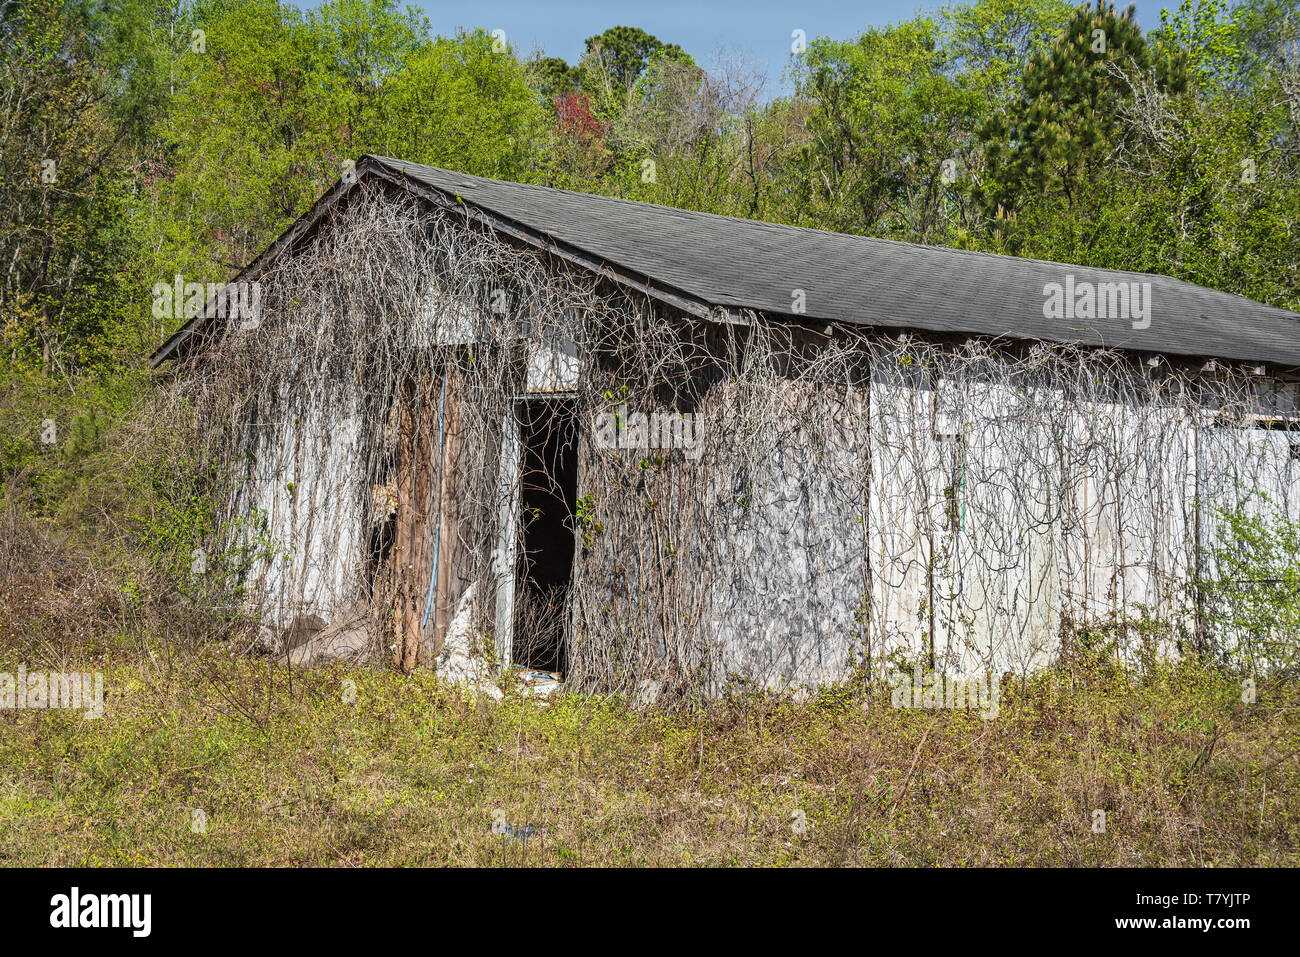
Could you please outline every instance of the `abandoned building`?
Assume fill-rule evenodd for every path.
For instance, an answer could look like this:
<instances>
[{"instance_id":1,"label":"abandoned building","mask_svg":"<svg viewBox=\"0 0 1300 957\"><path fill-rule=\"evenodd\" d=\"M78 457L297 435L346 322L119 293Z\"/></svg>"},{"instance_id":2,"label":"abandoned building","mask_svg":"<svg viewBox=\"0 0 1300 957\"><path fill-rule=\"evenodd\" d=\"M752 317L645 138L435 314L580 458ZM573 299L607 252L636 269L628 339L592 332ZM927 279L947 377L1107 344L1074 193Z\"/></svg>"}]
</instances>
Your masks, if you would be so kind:
<instances>
[{"instance_id":1,"label":"abandoned building","mask_svg":"<svg viewBox=\"0 0 1300 957\"><path fill-rule=\"evenodd\" d=\"M428 665L452 674L517 666L559 674L573 688L709 695L736 683L778 688L828 683L910 662L954 674L1031 669L1048 663L1078 627L1159 619L1165 652L1185 641L1233 640L1210 632L1193 584L1211 574L1220 508L1300 510L1300 315L1178 280L822 232L487 179L369 155L234 280L259 285L260 315L230 316L209 302L154 353L154 365L174 360L229 506L222 538L247 606L276 635L356 627L404 668Z\"/></svg>"}]
</instances>

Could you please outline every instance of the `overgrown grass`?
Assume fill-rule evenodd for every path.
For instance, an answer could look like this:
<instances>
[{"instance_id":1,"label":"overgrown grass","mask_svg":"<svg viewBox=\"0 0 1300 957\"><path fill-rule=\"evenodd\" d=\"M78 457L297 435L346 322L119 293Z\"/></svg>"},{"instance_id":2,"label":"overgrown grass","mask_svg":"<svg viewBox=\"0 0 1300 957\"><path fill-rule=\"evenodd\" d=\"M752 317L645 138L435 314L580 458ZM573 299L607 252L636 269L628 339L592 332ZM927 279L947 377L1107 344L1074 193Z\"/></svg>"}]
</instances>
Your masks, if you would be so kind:
<instances>
[{"instance_id":1,"label":"overgrown grass","mask_svg":"<svg viewBox=\"0 0 1300 957\"><path fill-rule=\"evenodd\" d=\"M193 468L175 466L177 438L165 429L146 442L125 426L100 427L92 409L68 417L65 445L45 447L32 438L48 404L10 390L0 402L0 420L23 425L22 438L8 443L0 500L0 671L103 671L108 713L98 721L67 711L0 710L0 864L17 865L818 865L1296 865L1300 818L1296 682L1261 686L1257 702L1243 704L1240 676L1190 659L1176 664L1142 654L1140 672L1121 667L1114 634L1076 634L1060 668L1003 683L997 718L985 721L974 712L894 710L888 692L827 690L803 705L775 695L744 693L696 712L635 711L618 700L566 696L547 703L509 693L503 701L444 686L431 675L337 668L298 672L246 653L239 627L188 573L189 551L203 535L208 510ZM206 829L192 828L194 810L204 811Z\"/></svg>"},{"instance_id":2,"label":"overgrown grass","mask_svg":"<svg viewBox=\"0 0 1300 957\"><path fill-rule=\"evenodd\" d=\"M999 717L985 721L974 712L893 710L887 698L828 691L802 706L767 694L721 703L702 713L637 712L614 700L565 696L548 703L509 694L503 702L443 686L431 676L335 668L302 672L213 648L170 670L147 655L108 655L92 665L104 668L107 712L101 721L59 711L0 711L0 863L12 865L845 865L1296 865L1300 820L1295 687L1265 687L1258 703L1244 706L1238 681L1191 664L1165 666L1143 679L1113 669L1086 675L1053 672L1003 685ZM195 808L206 814L205 834L191 827ZM1094 834L1095 810L1105 810L1105 832ZM535 827L528 841L499 831ZM14 671L16 659L0 656L0 671Z\"/></svg>"}]
</instances>

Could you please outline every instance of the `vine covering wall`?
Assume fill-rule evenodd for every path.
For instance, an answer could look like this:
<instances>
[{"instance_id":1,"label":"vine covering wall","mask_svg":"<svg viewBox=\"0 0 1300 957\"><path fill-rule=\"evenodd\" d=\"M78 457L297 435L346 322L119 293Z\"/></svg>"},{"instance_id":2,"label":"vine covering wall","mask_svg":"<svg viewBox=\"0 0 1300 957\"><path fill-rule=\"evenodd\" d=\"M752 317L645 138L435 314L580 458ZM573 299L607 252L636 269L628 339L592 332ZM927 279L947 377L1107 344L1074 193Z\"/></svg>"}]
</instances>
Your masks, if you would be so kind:
<instances>
[{"instance_id":1,"label":"vine covering wall","mask_svg":"<svg viewBox=\"0 0 1300 957\"><path fill-rule=\"evenodd\" d=\"M715 694L737 681L777 687L831 681L917 659L954 674L1032 668L1050 661L1078 625L1156 617L1172 623L1170 642L1233 641L1207 633L1191 583L1208 574L1205 544L1216 534L1215 508L1257 501L1261 490L1295 514L1300 507L1300 463L1288 432L1272 428L1295 410L1295 389L1243 367L1144 361L1116 352L1023 342L943 341L857 328L810 329L758 314L705 323L494 235L464 218L364 184L351 200L261 274L262 320L248 329L228 323L186 362L176 392L202 424L202 444L228 506L222 541L255 556L239 573L245 600L271 639L363 620L374 644L403 667L500 660L547 626L564 628L566 680L577 689L634 690L672 696ZM519 447L518 398L532 393L528 429L552 430L578 450L573 578L562 606L529 608L513 581L530 520L517 495L528 469ZM673 422L670 440L646 439L640 425Z\"/></svg>"}]
</instances>

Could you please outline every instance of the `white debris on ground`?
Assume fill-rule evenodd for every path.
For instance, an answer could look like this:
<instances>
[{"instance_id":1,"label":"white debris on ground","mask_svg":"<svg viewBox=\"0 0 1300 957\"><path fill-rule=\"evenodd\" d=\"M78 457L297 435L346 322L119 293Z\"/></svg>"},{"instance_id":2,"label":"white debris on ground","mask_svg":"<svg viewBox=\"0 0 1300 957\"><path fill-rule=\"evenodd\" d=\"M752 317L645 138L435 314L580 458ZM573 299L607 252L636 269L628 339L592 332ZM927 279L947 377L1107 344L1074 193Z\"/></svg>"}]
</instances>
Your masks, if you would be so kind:
<instances>
[{"instance_id":1,"label":"white debris on ground","mask_svg":"<svg viewBox=\"0 0 1300 957\"><path fill-rule=\"evenodd\" d=\"M477 588L477 582L467 588L458 603L435 663L435 672L443 679L452 683L472 685L491 678L491 669L481 655L475 654L474 639L472 624Z\"/></svg>"},{"instance_id":2,"label":"white debris on ground","mask_svg":"<svg viewBox=\"0 0 1300 957\"><path fill-rule=\"evenodd\" d=\"M543 698L549 698L552 694L563 686L561 676L557 673L524 668L516 665L516 676L520 685L520 694L524 696Z\"/></svg>"},{"instance_id":3,"label":"white debris on ground","mask_svg":"<svg viewBox=\"0 0 1300 957\"><path fill-rule=\"evenodd\" d=\"M468 587L459 601L435 664L436 673L446 682L478 689L493 699L500 700L505 696L496 684L494 668L491 661L477 652L473 627L474 611L478 585L474 583ZM546 699L563 684L558 674L515 666L514 673L521 695Z\"/></svg>"},{"instance_id":4,"label":"white debris on ground","mask_svg":"<svg viewBox=\"0 0 1300 957\"><path fill-rule=\"evenodd\" d=\"M358 604L337 615L331 623L314 614L298 615L288 627L279 629L264 625L259 629L258 644L265 652L286 658L290 665L304 667L336 661L351 664L362 664L376 657L378 647L369 610L362 604Z\"/></svg>"},{"instance_id":5,"label":"white debris on ground","mask_svg":"<svg viewBox=\"0 0 1300 957\"><path fill-rule=\"evenodd\" d=\"M491 664L484 656L476 653L473 622L478 583L473 583L465 591L460 598L435 663L435 672L444 682L476 689L495 700L500 700L505 696L496 685Z\"/></svg>"},{"instance_id":6,"label":"white debris on ground","mask_svg":"<svg viewBox=\"0 0 1300 957\"><path fill-rule=\"evenodd\" d=\"M287 630L264 629L259 641L266 651L286 656L293 666L310 666L335 661L358 664L374 658L377 652L374 624L367 607L359 603L328 623L316 615L300 615ZM440 679L450 684L476 690L496 701L506 697L496 682L496 670L491 660L478 652L473 625L477 583L468 588L458 603L443 644L434 657L435 672ZM512 678L521 696L548 700L563 684L561 674L516 665L512 670Z\"/></svg>"},{"instance_id":7,"label":"white debris on ground","mask_svg":"<svg viewBox=\"0 0 1300 957\"><path fill-rule=\"evenodd\" d=\"M634 708L648 708L657 701L662 690L661 682L648 678L643 678L638 683L634 695Z\"/></svg>"}]
</instances>

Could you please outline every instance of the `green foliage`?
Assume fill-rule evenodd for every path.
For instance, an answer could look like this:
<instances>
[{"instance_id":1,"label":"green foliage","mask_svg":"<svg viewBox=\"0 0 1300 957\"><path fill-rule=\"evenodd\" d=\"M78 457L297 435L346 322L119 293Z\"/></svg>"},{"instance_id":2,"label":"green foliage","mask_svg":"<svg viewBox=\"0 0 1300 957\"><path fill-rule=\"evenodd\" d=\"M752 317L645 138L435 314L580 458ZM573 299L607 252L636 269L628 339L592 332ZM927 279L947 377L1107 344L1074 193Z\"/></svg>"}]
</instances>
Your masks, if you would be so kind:
<instances>
[{"instance_id":1,"label":"green foliage","mask_svg":"<svg viewBox=\"0 0 1300 957\"><path fill-rule=\"evenodd\" d=\"M1267 22L1268 12L1248 14L1209 3L1181 8L1148 41L1109 8L1076 13L1064 38L1028 64L1020 97L980 127L986 173L973 192L986 219L968 236L971 247L1063 262L1164 273L1294 309L1300 298L1300 163L1296 163L1295 83L1282 51L1296 27ZM1107 37L1106 53L1095 53L1089 39L1097 28ZM1267 56L1261 50L1261 36L1277 44Z\"/></svg>"},{"instance_id":2,"label":"green foliage","mask_svg":"<svg viewBox=\"0 0 1300 957\"><path fill-rule=\"evenodd\" d=\"M103 664L106 720L90 722L69 711L17 711L0 743L0 759L13 786L0 793L0 831L7 862L44 866L141 861L151 866L402 865L846 866L1295 866L1300 835L1300 773L1296 761L1296 688L1284 685L1252 707L1242 708L1237 681L1193 662L1164 666L1143 677L1123 672L1075 683L1052 671L1002 685L1000 717L987 721L970 712L894 708L847 688L826 688L805 704L751 688L707 708L681 712L635 711L619 700L563 694L543 703L510 690L501 702L440 684L431 674L331 667L293 673L273 661L245 659L215 648L175 672L155 665L145 651L109 644ZM535 825L534 838L524 843L493 832L495 808L512 826ZM190 833L186 808L206 809L208 833ZM1090 829L1098 807L1108 810L1104 834ZM167 646L155 640L145 648L163 660ZM0 655L0 671L21 659Z\"/></svg>"},{"instance_id":3,"label":"green foliage","mask_svg":"<svg viewBox=\"0 0 1300 957\"><path fill-rule=\"evenodd\" d=\"M1267 673L1279 667L1293 669L1300 664L1300 521L1289 519L1286 510L1261 493L1255 493L1261 507L1253 509L1244 504L1239 508L1217 510L1219 530L1212 551L1213 576L1201 583L1209 616L1219 639L1220 653L1229 661L1253 673Z\"/></svg>"},{"instance_id":4,"label":"green foliage","mask_svg":"<svg viewBox=\"0 0 1300 957\"><path fill-rule=\"evenodd\" d=\"M704 68L679 46L626 24L589 36L579 65L548 56L525 62L481 31L434 37L424 16L391 0L337 0L304 10L280 0L206 0L174 10L143 0L76 4L40 0L6 9L0 34L5 84L19 94L4 101L0 182L0 329L7 362L73 378L140 362L177 322L151 316L149 288L179 273L195 281L221 281L254 257L366 151L477 173L759 219L1095 265L1159 271L1285 306L1300 305L1300 146L1294 57L1286 54L1300 27L1296 0L1185 1L1148 38L1109 5L1071 10L1064 0L975 0L846 39L818 37L793 61L794 95L769 101L742 63L724 60ZM57 182L40 181L46 158L58 169ZM1106 38L1104 52L1093 51L1095 29Z\"/></svg>"},{"instance_id":5,"label":"green foliage","mask_svg":"<svg viewBox=\"0 0 1300 957\"><path fill-rule=\"evenodd\" d=\"M985 147L988 176L982 192L986 211L1018 212L1026 203L1038 198L1062 199L1067 208L1088 202L1088 192L1095 190L1121 129L1120 104L1129 91L1123 74L1134 71L1143 74L1155 68L1160 88L1177 94L1187 84L1184 60L1178 53L1166 58L1154 57L1136 23L1133 6L1117 16L1112 5L1100 0L1095 10L1080 6L1050 48L1032 53L1024 73L1019 99L1007 109L989 118L979 131Z\"/></svg>"},{"instance_id":6,"label":"green foliage","mask_svg":"<svg viewBox=\"0 0 1300 957\"><path fill-rule=\"evenodd\" d=\"M1243 79L1248 65L1247 35L1243 28L1246 8L1240 7L1230 11L1224 0L1181 0L1178 10L1172 17L1167 10L1162 10L1160 27L1153 36L1156 47L1182 57L1186 61L1189 80L1202 91L1217 95L1226 91Z\"/></svg>"},{"instance_id":7,"label":"green foliage","mask_svg":"<svg viewBox=\"0 0 1300 957\"><path fill-rule=\"evenodd\" d=\"M654 56L666 56L676 59L686 58L684 51L675 44L664 44L655 37L638 28L625 26L614 26L600 34L586 38L582 70L583 84L589 83L589 91L619 90L628 91L634 87Z\"/></svg>"},{"instance_id":8,"label":"green foliage","mask_svg":"<svg viewBox=\"0 0 1300 957\"><path fill-rule=\"evenodd\" d=\"M538 57L528 62L527 67L533 84L539 92L544 103L549 105L554 104L556 98L572 91L580 85L581 75L577 69L570 66L562 57Z\"/></svg>"},{"instance_id":9,"label":"green foliage","mask_svg":"<svg viewBox=\"0 0 1300 957\"><path fill-rule=\"evenodd\" d=\"M177 69L189 79L178 89L162 129L176 170L157 184L158 228L164 235L157 277L181 273L219 282L263 248L340 176L344 164L365 153L378 153L495 177L524 179L536 163L544 115L527 82L525 68L508 52L495 52L492 38L482 31L430 39L424 19L388 0L337 0L303 17L275 0L242 0L221 5L204 22L208 39L205 51L183 50Z\"/></svg>"},{"instance_id":10,"label":"green foliage","mask_svg":"<svg viewBox=\"0 0 1300 957\"><path fill-rule=\"evenodd\" d=\"M151 64L134 45L108 45L100 39L125 34L141 14L141 5L133 0L111 7L37 0L27 5L6 4L0 22L0 129L0 259L0 342L11 365L36 365L64 376L104 368L144 342L121 331L124 320L138 308L131 300L130 269L142 250L141 240L123 224L134 181L125 165L138 145L143 116L152 101Z\"/></svg>"},{"instance_id":11,"label":"green foliage","mask_svg":"<svg viewBox=\"0 0 1300 957\"><path fill-rule=\"evenodd\" d=\"M590 494L577 497L575 511L575 518L582 533L582 540L584 548L590 548L594 543L595 537L604 531L604 525L596 520L597 506L594 497Z\"/></svg>"},{"instance_id":12,"label":"green foliage","mask_svg":"<svg viewBox=\"0 0 1300 957\"><path fill-rule=\"evenodd\" d=\"M1015 94L1024 64L1031 55L1042 52L1064 28L1073 10L1071 0L978 0L970 4L952 4L940 14L946 50L956 71L971 85L999 103L1006 103Z\"/></svg>"},{"instance_id":13,"label":"green foliage","mask_svg":"<svg viewBox=\"0 0 1300 957\"><path fill-rule=\"evenodd\" d=\"M810 136L799 155L800 198L806 205L805 224L912 240L944 241L943 228L950 205L962 201L954 185L971 169L970 136L983 100L963 79L949 74L949 55L942 49L939 27L933 20L921 18L885 29L869 31L849 43L819 37L810 44L796 71L800 94L812 101L807 123Z\"/></svg>"},{"instance_id":14,"label":"green foliage","mask_svg":"<svg viewBox=\"0 0 1300 957\"><path fill-rule=\"evenodd\" d=\"M491 37L479 31L450 38L439 38L412 54L386 87L386 103L379 123L366 134L363 152L375 152L490 177L527 181L538 162L544 131L545 114L528 84L525 67L509 54L494 52Z\"/></svg>"}]
</instances>

